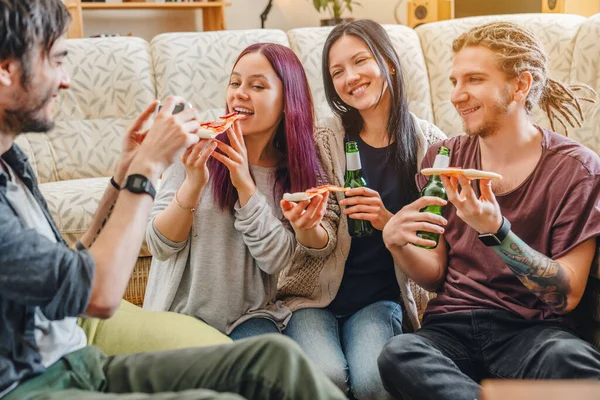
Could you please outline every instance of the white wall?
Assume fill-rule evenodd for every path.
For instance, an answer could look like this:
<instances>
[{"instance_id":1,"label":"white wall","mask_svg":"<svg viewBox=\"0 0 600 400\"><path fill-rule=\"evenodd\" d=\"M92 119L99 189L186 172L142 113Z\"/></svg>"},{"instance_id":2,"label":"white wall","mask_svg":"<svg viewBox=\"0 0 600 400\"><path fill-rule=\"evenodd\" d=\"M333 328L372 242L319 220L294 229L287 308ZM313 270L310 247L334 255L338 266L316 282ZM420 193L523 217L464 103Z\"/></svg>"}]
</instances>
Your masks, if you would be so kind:
<instances>
[{"instance_id":1,"label":"white wall","mask_svg":"<svg viewBox=\"0 0 600 400\"><path fill-rule=\"evenodd\" d=\"M131 33L135 36L140 36L148 40L160 33L178 31L202 31L202 11L182 10L155 11L151 10L131 10L109 11L84 10L84 29L86 37L101 33L117 33L124 35ZM328 18L327 14L320 15L314 8L311 0L274 0L273 5L265 26L267 28L286 30L299 27L318 26L321 18ZM226 21L227 29L247 29L260 28L260 15L267 4L267 0L230 0L232 5L226 8ZM362 7L356 7L353 14L354 18L369 18L381 23L396 23L394 16L394 8L401 0L361 0ZM399 9L398 16L402 22L406 22L406 4Z\"/></svg>"}]
</instances>

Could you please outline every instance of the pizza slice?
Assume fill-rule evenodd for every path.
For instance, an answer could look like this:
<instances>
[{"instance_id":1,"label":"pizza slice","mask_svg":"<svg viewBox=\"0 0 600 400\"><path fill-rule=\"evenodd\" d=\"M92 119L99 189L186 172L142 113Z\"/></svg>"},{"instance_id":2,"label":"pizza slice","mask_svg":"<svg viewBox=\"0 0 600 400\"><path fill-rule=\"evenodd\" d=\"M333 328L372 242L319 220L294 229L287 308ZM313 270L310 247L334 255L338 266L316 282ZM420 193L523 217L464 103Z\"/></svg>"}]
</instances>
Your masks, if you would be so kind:
<instances>
[{"instance_id":1,"label":"pizza slice","mask_svg":"<svg viewBox=\"0 0 600 400\"><path fill-rule=\"evenodd\" d=\"M349 189L334 185L322 185L314 188L311 188L303 192L289 193L285 193L282 198L287 201L294 202L306 201L311 199L316 196L328 192L337 192L339 191L344 192Z\"/></svg>"},{"instance_id":2,"label":"pizza slice","mask_svg":"<svg viewBox=\"0 0 600 400\"><path fill-rule=\"evenodd\" d=\"M451 167L445 168L425 168L421 170L421 173L426 176L437 175L443 175L457 177L460 175L462 175L468 179L472 180L477 179L483 179L498 180L502 179L502 175L492 172L485 171L474 169L466 169Z\"/></svg>"},{"instance_id":3,"label":"pizza slice","mask_svg":"<svg viewBox=\"0 0 600 400\"><path fill-rule=\"evenodd\" d=\"M233 125L235 121L239 120L245 117L245 115L236 112L232 112L224 116L219 117L218 119L206 122L200 124L200 129L196 133L200 138L205 139L212 139L216 138L219 134L223 133L229 129Z\"/></svg>"}]
</instances>

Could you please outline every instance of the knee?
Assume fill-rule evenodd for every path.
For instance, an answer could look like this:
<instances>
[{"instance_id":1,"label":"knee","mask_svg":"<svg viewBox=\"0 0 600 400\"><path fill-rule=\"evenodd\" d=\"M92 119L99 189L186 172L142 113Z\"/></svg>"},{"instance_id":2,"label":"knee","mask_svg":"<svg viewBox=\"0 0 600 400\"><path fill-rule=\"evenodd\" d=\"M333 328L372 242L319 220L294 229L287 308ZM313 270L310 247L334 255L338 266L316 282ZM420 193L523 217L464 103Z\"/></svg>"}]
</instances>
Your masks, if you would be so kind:
<instances>
[{"instance_id":1,"label":"knee","mask_svg":"<svg viewBox=\"0 0 600 400\"><path fill-rule=\"evenodd\" d=\"M349 380L348 371L345 366L334 363L326 363L318 366L321 371L341 390L346 394L348 393L349 389Z\"/></svg>"},{"instance_id":2,"label":"knee","mask_svg":"<svg viewBox=\"0 0 600 400\"><path fill-rule=\"evenodd\" d=\"M268 353L295 355L300 355L305 356L298 344L294 341L288 337L281 334L265 334L257 337L256 340L260 341L267 351Z\"/></svg>"},{"instance_id":3,"label":"knee","mask_svg":"<svg viewBox=\"0 0 600 400\"><path fill-rule=\"evenodd\" d=\"M377 371L374 371L375 373L368 377L364 377L359 381L352 379L351 384L351 390L355 399L360 400L367 400L371 399L384 400L392 399L391 395L387 392Z\"/></svg>"},{"instance_id":4,"label":"knee","mask_svg":"<svg viewBox=\"0 0 600 400\"><path fill-rule=\"evenodd\" d=\"M379 371L383 380L396 378L401 369L405 364L402 360L403 355L415 350L419 346L420 342L419 338L415 335L411 334L402 334L391 339L385 344L377 360Z\"/></svg>"},{"instance_id":5,"label":"knee","mask_svg":"<svg viewBox=\"0 0 600 400\"><path fill-rule=\"evenodd\" d=\"M591 345L578 338L567 339L563 338L559 338L546 341L541 347L539 355L539 364L550 369L568 366L570 367L575 366L579 367L590 366L600 367L600 354L597 350L593 349Z\"/></svg>"}]
</instances>

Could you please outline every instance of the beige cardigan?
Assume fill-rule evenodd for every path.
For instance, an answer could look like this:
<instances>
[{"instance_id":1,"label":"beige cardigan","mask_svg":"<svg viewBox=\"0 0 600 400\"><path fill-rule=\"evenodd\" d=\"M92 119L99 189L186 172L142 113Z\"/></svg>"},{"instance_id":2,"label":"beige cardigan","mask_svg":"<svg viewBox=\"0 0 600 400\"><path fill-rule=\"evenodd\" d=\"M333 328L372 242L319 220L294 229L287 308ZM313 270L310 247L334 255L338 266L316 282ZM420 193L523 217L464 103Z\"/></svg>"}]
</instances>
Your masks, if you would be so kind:
<instances>
[{"instance_id":1,"label":"beige cardigan","mask_svg":"<svg viewBox=\"0 0 600 400\"><path fill-rule=\"evenodd\" d=\"M323 308L328 306L336 296L343 277L346 259L349 253L351 241L347 227L347 218L343 216L338 202L343 199L343 194L336 192L335 201L330 201L327 214L323 222L331 236L331 224L337 224L337 242L335 250L327 257L319 258L305 254L301 257L296 257L291 266L287 267L281 272L278 283L278 299L282 300L293 311L304 308ZM337 122L338 129L319 129L315 138L321 164L329 184L344 185L345 165L344 133ZM396 266L395 270L405 311L414 330L420 327L420 321L428 300L428 293L413 282ZM419 169L428 146L447 137L436 126L411 114L415 124L419 142L417 165Z\"/></svg>"}]
</instances>

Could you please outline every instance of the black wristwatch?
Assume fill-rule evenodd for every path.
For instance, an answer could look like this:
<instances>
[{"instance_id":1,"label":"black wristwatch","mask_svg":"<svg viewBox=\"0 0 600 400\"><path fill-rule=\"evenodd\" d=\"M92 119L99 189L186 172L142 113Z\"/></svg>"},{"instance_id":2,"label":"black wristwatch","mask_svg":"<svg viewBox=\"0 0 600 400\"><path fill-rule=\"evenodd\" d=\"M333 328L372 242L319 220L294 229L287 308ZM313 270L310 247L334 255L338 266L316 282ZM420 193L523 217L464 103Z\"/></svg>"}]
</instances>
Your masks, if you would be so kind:
<instances>
[{"instance_id":1,"label":"black wristwatch","mask_svg":"<svg viewBox=\"0 0 600 400\"><path fill-rule=\"evenodd\" d=\"M128 176L125 184L122 188L123 190L127 190L135 194L139 194L146 193L154 199L156 194L156 191L152 183L148 178L143 175L139 174L133 174Z\"/></svg>"},{"instance_id":2,"label":"black wristwatch","mask_svg":"<svg viewBox=\"0 0 600 400\"><path fill-rule=\"evenodd\" d=\"M510 231L511 229L511 225L509 221L503 215L503 220L502 224L500 228L497 233L480 234L479 239L487 246L496 246L501 245L504 240Z\"/></svg>"}]
</instances>

